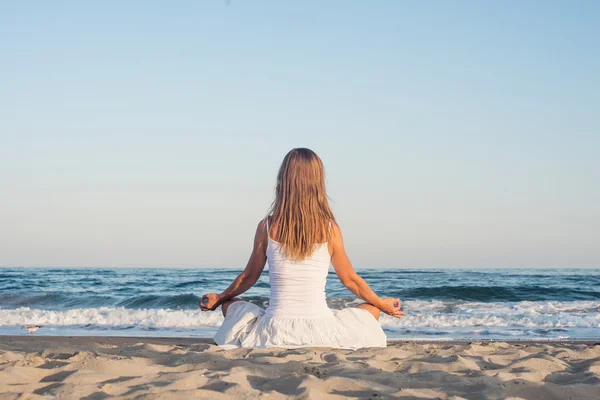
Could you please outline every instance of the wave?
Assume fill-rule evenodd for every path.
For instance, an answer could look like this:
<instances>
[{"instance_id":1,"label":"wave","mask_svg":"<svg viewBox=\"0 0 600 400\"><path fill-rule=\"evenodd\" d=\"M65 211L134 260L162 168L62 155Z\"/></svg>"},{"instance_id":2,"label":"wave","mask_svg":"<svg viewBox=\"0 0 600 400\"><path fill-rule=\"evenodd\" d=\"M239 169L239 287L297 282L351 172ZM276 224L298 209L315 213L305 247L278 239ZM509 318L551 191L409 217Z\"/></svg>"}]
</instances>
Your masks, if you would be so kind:
<instances>
[{"instance_id":1,"label":"wave","mask_svg":"<svg viewBox=\"0 0 600 400\"><path fill-rule=\"evenodd\" d=\"M49 310L58 309L88 307L97 307L109 304L114 301L113 296L106 296L95 294L87 294L79 293L75 294L53 293L42 293L40 294L14 294L0 295L0 306L3 308L12 308L29 307L51 309Z\"/></svg>"},{"instance_id":2,"label":"wave","mask_svg":"<svg viewBox=\"0 0 600 400\"><path fill-rule=\"evenodd\" d=\"M408 289L399 289L397 297L416 299L457 299L471 301L481 301L492 302L503 301L507 302L545 300L600 300L600 292L595 290L589 290L578 288L551 287L536 285L500 286L470 286L466 285L460 286L436 286L416 287Z\"/></svg>"},{"instance_id":3,"label":"wave","mask_svg":"<svg viewBox=\"0 0 600 400\"><path fill-rule=\"evenodd\" d=\"M159 309L164 308L170 309L185 308L198 308L201 298L192 294L184 294L180 295L171 296L149 295L144 295L126 299L117 304L117 306L134 309L149 308Z\"/></svg>"},{"instance_id":4,"label":"wave","mask_svg":"<svg viewBox=\"0 0 600 400\"><path fill-rule=\"evenodd\" d=\"M547 313L552 311L548 308L553 304L585 302L599 303L600 292L583 288L573 289L566 295L566 289L546 288L535 286L503 287L496 286L484 287L461 286L421 287L406 289L382 289L375 285L374 290L384 297L399 297L407 304L443 304L443 308L466 307L475 303L479 309L485 308L484 304L488 304L488 312L495 312L516 303L544 305L546 309L540 312ZM157 294L153 291L124 288L114 288L106 291L52 292L43 292L22 294L0 290L0 308L5 309L16 309L24 307L57 311L72 309L97 308L101 307L135 309L156 309L197 310L201 296L191 293ZM361 303L356 297L351 296L346 288L333 288L328 290L328 303L331 308L337 309ZM264 308L269 304L268 290L258 288L243 298Z\"/></svg>"}]
</instances>

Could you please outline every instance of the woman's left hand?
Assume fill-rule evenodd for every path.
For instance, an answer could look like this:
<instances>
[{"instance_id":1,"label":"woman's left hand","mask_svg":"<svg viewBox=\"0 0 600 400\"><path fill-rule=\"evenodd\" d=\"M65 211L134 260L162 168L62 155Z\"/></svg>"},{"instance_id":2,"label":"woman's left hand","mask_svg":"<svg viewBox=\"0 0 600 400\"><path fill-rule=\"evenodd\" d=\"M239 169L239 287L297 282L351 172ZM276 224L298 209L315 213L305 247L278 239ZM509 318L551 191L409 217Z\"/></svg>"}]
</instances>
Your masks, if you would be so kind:
<instances>
[{"instance_id":1,"label":"woman's left hand","mask_svg":"<svg viewBox=\"0 0 600 400\"><path fill-rule=\"evenodd\" d=\"M201 310L204 311L211 311L217 308L220 303L220 298L218 294L214 293L209 293L203 295L199 305Z\"/></svg>"}]
</instances>

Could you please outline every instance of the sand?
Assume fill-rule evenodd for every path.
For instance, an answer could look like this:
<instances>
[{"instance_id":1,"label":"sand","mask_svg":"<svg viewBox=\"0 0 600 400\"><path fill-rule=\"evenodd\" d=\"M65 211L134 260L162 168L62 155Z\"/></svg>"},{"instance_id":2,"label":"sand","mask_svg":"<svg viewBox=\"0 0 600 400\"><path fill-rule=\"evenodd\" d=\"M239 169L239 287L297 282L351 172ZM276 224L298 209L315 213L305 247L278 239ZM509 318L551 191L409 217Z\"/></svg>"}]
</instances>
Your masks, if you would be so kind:
<instances>
[{"instance_id":1,"label":"sand","mask_svg":"<svg viewBox=\"0 0 600 400\"><path fill-rule=\"evenodd\" d=\"M318 399L365 398L376 399L398 398L423 399L503 399L512 398L535 399L600 399L600 343L556 343L512 342L432 343L396 342L383 349L364 349L356 351L310 348L292 350L276 349L240 349L225 351L204 339L77 337L47 337L34 335L27 336L0 336L0 399L40 399L44 398L77 399L133 398L146 399L189 399L193 398L232 399L248 398L277 399L289 398Z\"/></svg>"}]
</instances>

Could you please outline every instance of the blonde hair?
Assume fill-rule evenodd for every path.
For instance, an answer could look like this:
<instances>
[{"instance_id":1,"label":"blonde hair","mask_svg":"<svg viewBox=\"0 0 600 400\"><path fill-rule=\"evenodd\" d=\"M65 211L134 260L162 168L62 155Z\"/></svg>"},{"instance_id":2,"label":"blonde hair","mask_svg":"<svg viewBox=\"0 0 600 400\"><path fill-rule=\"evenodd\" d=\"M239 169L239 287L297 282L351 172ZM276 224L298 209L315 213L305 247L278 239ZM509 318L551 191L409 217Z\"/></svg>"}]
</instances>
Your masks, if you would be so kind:
<instances>
[{"instance_id":1,"label":"blonde hair","mask_svg":"<svg viewBox=\"0 0 600 400\"><path fill-rule=\"evenodd\" d=\"M278 172L275 199L270 209L272 217L270 225L278 225L278 240L286 257L300 261L311 255L316 245L330 239L330 223L335 220L329 205L325 187L325 175L322 161L312 150L305 148L294 148L285 157Z\"/></svg>"}]
</instances>

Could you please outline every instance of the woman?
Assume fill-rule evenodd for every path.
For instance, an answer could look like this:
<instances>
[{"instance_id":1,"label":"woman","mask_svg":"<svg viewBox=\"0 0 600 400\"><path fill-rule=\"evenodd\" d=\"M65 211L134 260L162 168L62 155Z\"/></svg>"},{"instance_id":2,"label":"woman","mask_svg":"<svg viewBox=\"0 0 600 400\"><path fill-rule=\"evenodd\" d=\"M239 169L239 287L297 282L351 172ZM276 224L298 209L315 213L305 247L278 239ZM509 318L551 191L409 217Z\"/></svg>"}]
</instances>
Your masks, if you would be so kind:
<instances>
[{"instance_id":1,"label":"woman","mask_svg":"<svg viewBox=\"0 0 600 400\"><path fill-rule=\"evenodd\" d=\"M327 201L323 164L319 157L310 149L298 148L290 151L284 159L278 174L275 200L268 216L259 223L256 231L253 250L246 268L222 294L211 293L203 295L200 306L203 311L212 310L221 305L225 320L213 339L217 344L226 347L283 347L324 346L337 348L386 347L386 337L378 322L380 311L399 318L403 315L399 298L379 298L361 277L356 274L345 251L341 232ZM341 282L359 298L367 302L356 307L342 310L330 310L326 303L325 288L330 262L332 264ZM267 260L269 264L270 302L266 310L236 297L251 288L258 281Z\"/></svg>"}]
</instances>

